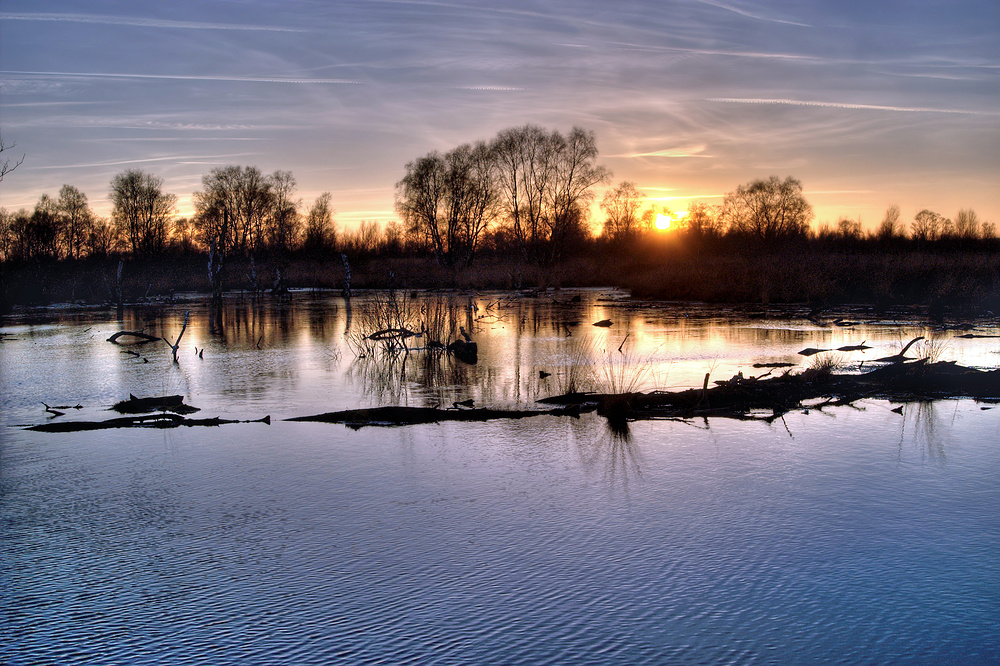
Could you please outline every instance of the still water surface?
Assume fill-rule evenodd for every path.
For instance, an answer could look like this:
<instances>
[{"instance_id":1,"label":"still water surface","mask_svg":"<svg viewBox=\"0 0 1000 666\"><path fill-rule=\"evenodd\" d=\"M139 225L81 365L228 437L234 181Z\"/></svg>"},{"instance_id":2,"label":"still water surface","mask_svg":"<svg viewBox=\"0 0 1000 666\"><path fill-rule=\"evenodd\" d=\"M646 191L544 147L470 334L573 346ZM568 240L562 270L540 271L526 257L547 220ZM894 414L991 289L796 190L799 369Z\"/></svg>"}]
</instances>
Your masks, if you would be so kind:
<instances>
[{"instance_id":1,"label":"still water surface","mask_svg":"<svg viewBox=\"0 0 1000 666\"><path fill-rule=\"evenodd\" d=\"M475 366L418 351L390 358L357 350L359 333L371 327L369 299L298 293L286 301L230 299L218 316L200 299L115 312L61 308L17 313L2 320L0 351L0 662L7 664L727 663L997 663L1000 658L1000 410L964 399L898 406L877 400L789 415L773 424L719 420L634 422L628 438L613 436L597 415L353 430L344 426L280 421L292 416L383 404L521 406L571 388L687 388L737 373L762 374L752 363L811 363L796 353L805 347L834 348L866 341L873 349L839 355L847 367L893 353L918 334L935 341L928 352L980 368L1000 365L1000 339L964 339L905 311L877 320L862 312L831 313L817 322L794 310L758 312L679 304L628 305L612 291L582 291L519 299L507 294L418 295L409 302L422 318L440 320L453 337L460 324L475 335L481 353ZM102 419L127 395L182 394L206 416L251 420L269 414L274 422L191 428L50 434L22 430L51 416L42 405L77 406L58 419ZM192 315L175 365L165 343L134 347L136 357L105 339L122 328L176 338L186 310ZM999 335L997 322L982 322L976 334ZM854 326L832 325L836 315L860 322Z\"/></svg>"}]
</instances>

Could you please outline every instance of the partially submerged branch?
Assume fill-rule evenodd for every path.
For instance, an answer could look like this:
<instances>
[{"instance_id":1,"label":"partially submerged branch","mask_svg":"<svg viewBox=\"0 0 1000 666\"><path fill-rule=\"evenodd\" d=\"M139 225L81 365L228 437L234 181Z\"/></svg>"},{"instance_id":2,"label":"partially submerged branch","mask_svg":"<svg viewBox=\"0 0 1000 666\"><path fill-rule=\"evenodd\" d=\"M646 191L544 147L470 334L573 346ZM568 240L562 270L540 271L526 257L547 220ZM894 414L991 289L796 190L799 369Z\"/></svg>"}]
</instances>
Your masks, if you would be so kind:
<instances>
[{"instance_id":1,"label":"partially submerged branch","mask_svg":"<svg viewBox=\"0 0 1000 666\"><path fill-rule=\"evenodd\" d=\"M184 319L182 328L175 342L172 345L165 337L164 339L171 348L173 353L173 359L174 363L177 363L177 355L181 339L187 327L189 319L189 311L185 311Z\"/></svg>"},{"instance_id":2,"label":"partially submerged branch","mask_svg":"<svg viewBox=\"0 0 1000 666\"><path fill-rule=\"evenodd\" d=\"M162 339L161 337L148 334L142 331L130 331L122 330L115 333L108 338L107 341L116 344L123 344L118 342L119 338L126 336L137 338L137 340L129 344L145 344L145 343L158 341Z\"/></svg>"},{"instance_id":3,"label":"partially submerged branch","mask_svg":"<svg viewBox=\"0 0 1000 666\"><path fill-rule=\"evenodd\" d=\"M123 417L118 417L101 421L66 421L46 423L26 428L28 430L42 432L60 432L64 433L123 428L157 428L164 429L184 426L189 427L201 426L212 427L228 424L243 423L259 423L270 424L270 415L254 420L234 420L217 417L202 419L192 419L175 414L163 414Z\"/></svg>"}]
</instances>

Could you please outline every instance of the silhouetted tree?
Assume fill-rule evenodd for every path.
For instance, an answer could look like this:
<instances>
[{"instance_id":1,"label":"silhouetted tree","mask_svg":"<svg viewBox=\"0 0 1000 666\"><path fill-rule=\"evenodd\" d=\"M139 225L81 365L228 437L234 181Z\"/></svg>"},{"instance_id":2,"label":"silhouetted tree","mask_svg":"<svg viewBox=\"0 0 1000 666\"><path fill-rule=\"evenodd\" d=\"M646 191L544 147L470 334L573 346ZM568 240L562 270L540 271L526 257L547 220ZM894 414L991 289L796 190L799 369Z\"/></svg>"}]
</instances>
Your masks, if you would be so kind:
<instances>
[{"instance_id":1,"label":"silhouetted tree","mask_svg":"<svg viewBox=\"0 0 1000 666\"><path fill-rule=\"evenodd\" d=\"M106 219L95 219L88 234L86 244L88 255L103 257L113 253L119 251L122 241L121 237L116 226Z\"/></svg>"},{"instance_id":2,"label":"silhouetted tree","mask_svg":"<svg viewBox=\"0 0 1000 666\"><path fill-rule=\"evenodd\" d=\"M202 178L203 190L193 193L196 215L195 220L206 246L211 239L216 239L219 252L224 256L236 253L250 254L262 248L265 242L265 229L274 207L274 194L272 182L256 167L225 166L214 169Z\"/></svg>"},{"instance_id":3,"label":"silhouetted tree","mask_svg":"<svg viewBox=\"0 0 1000 666\"><path fill-rule=\"evenodd\" d=\"M875 233L875 238L882 242L888 242L905 236L905 232L901 223L901 213L900 208L897 204L893 204L888 207L880 224Z\"/></svg>"},{"instance_id":4,"label":"silhouetted tree","mask_svg":"<svg viewBox=\"0 0 1000 666\"><path fill-rule=\"evenodd\" d=\"M69 185L62 185L57 203L58 213L61 219L60 227L62 252L63 256L73 259L78 259L83 255L86 248L86 242L93 224L94 216L89 206L86 195L76 188Z\"/></svg>"},{"instance_id":5,"label":"silhouetted tree","mask_svg":"<svg viewBox=\"0 0 1000 666\"><path fill-rule=\"evenodd\" d=\"M958 239L967 241L979 238L981 234L981 224L975 211L971 209L960 209L955 218L953 232Z\"/></svg>"},{"instance_id":6,"label":"silhouetted tree","mask_svg":"<svg viewBox=\"0 0 1000 666\"><path fill-rule=\"evenodd\" d=\"M267 227L267 235L269 244L272 250L286 255L297 245L300 232L300 222L298 209L302 201L294 199L296 184L291 172L278 170L274 172L269 178L272 190L272 208Z\"/></svg>"},{"instance_id":7,"label":"silhouetted tree","mask_svg":"<svg viewBox=\"0 0 1000 666\"><path fill-rule=\"evenodd\" d=\"M575 127L565 137L557 131L547 132L538 126L528 125L501 131L490 145L495 163L502 212L508 223L511 235L521 247L524 258L539 261L553 260L560 253L562 244L571 237L585 231L593 185L610 181L610 171L596 163L598 153L594 133Z\"/></svg>"},{"instance_id":8,"label":"silhouetted tree","mask_svg":"<svg viewBox=\"0 0 1000 666\"><path fill-rule=\"evenodd\" d=\"M717 238L722 235L723 230L722 223L716 207L711 206L703 202L695 201L688 206L687 214L684 218L684 227L687 233L697 239Z\"/></svg>"},{"instance_id":9,"label":"silhouetted tree","mask_svg":"<svg viewBox=\"0 0 1000 666\"><path fill-rule=\"evenodd\" d=\"M638 190L634 182L628 181L622 181L618 186L606 192L600 205L605 214L602 236L611 240L623 240L635 237L640 232L640 221L639 210L646 195Z\"/></svg>"},{"instance_id":10,"label":"silhouetted tree","mask_svg":"<svg viewBox=\"0 0 1000 666\"><path fill-rule=\"evenodd\" d=\"M939 214L928 209L923 209L916 214L911 225L911 235L914 240L921 241L930 241L940 239L945 226L945 218Z\"/></svg>"},{"instance_id":11,"label":"silhouetted tree","mask_svg":"<svg viewBox=\"0 0 1000 666\"><path fill-rule=\"evenodd\" d=\"M115 176L111 183L109 192L113 207L112 218L126 241L133 256L150 256L162 251L165 246L167 231L167 223L173 214L177 199L175 195L162 192L163 178L138 170L128 170Z\"/></svg>"},{"instance_id":12,"label":"silhouetted tree","mask_svg":"<svg viewBox=\"0 0 1000 666\"><path fill-rule=\"evenodd\" d=\"M594 196L592 189L595 185L610 182L611 172L597 163L598 151L594 132L574 127L565 138L555 131L552 138L556 152L549 196L550 213L546 218L549 229L549 251L547 259L551 261L559 257L564 245L575 239L588 236L586 225L590 210L589 206Z\"/></svg>"},{"instance_id":13,"label":"silhouetted tree","mask_svg":"<svg viewBox=\"0 0 1000 666\"><path fill-rule=\"evenodd\" d=\"M500 131L491 144L497 167L497 177L504 214L508 222L512 237L519 246L524 258L531 259L544 238L544 221L547 185L554 169L555 143L551 134L534 125L521 126Z\"/></svg>"},{"instance_id":14,"label":"silhouetted tree","mask_svg":"<svg viewBox=\"0 0 1000 666\"><path fill-rule=\"evenodd\" d=\"M783 181L775 175L766 180L756 180L746 185L741 185L733 192L728 193L724 199L722 215L732 231L766 243L805 235L812 216L812 208L803 196L801 182L789 176Z\"/></svg>"},{"instance_id":15,"label":"silhouetted tree","mask_svg":"<svg viewBox=\"0 0 1000 666\"><path fill-rule=\"evenodd\" d=\"M424 235L440 265L447 266L471 263L484 231L499 213L498 198L492 177L493 169L492 155L486 144L481 142L474 145L465 144L444 155L434 152L407 164L405 177L396 185L396 209L409 230Z\"/></svg>"},{"instance_id":16,"label":"silhouetted tree","mask_svg":"<svg viewBox=\"0 0 1000 666\"><path fill-rule=\"evenodd\" d=\"M307 251L315 253L336 250L336 232L333 217L335 212L331 206L332 193L324 192L315 200L306 217L303 242L303 248Z\"/></svg>"}]
</instances>

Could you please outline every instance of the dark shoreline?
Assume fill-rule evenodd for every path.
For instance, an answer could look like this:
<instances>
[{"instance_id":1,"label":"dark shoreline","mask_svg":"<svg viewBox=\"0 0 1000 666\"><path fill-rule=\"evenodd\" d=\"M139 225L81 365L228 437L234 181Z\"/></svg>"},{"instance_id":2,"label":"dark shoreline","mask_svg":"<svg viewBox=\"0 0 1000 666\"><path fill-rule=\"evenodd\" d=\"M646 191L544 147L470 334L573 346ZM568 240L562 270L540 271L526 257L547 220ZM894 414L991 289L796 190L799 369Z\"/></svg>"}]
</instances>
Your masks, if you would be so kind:
<instances>
[{"instance_id":1,"label":"dark shoreline","mask_svg":"<svg viewBox=\"0 0 1000 666\"><path fill-rule=\"evenodd\" d=\"M350 289L450 289L514 291L615 286L629 292L634 299L755 305L802 304L817 308L860 303L880 312L895 306L921 306L932 317L974 317L1000 312L1000 251L986 246L962 250L938 251L908 247L885 253L862 247L855 251L805 247L782 252L721 251L694 253L670 247L645 247L629 252L607 249L544 266L525 264L510 256L483 255L471 267L445 268L425 256L358 256L351 259ZM0 312L9 312L13 307L65 303L100 304L137 303L184 292L211 293L206 254L189 253L144 260L112 257L0 264ZM331 253L327 256L297 255L279 263L272 258L231 260L225 266L223 289L230 292L280 293L287 289L344 289L347 285L342 258ZM282 275L277 291L275 276Z\"/></svg>"}]
</instances>

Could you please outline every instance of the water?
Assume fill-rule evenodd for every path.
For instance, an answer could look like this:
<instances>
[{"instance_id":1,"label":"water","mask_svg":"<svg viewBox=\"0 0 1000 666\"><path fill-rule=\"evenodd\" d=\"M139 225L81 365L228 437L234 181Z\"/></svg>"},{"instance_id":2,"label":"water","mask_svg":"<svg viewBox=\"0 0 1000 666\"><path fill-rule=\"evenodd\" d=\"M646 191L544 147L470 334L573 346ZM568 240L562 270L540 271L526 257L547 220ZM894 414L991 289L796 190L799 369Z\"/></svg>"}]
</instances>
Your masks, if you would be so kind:
<instances>
[{"instance_id":1,"label":"water","mask_svg":"<svg viewBox=\"0 0 1000 666\"><path fill-rule=\"evenodd\" d=\"M811 363L796 351L868 342L872 350L841 354L845 367L891 353L918 334L935 340L927 352L981 368L999 365L1000 339L962 339L905 311L878 322L859 312L838 313L862 322L853 327L816 325L795 311L756 314L694 305L627 306L614 291L583 291L514 299L502 294L419 296L412 305L473 331L481 352L476 366L417 352L396 361L358 356L353 344L371 312L364 300L298 293L288 302L229 300L219 322L202 300L128 310L120 323L111 312L53 308L6 317L0 347L0 536L0 662L7 664L731 663L997 663L1000 659L999 410L964 399L898 406L878 399L787 416L771 425L721 420L633 422L627 439L613 435L597 415L353 430L338 425L285 422L281 418L380 404L441 405L472 397L481 406L523 406L568 388L628 383L645 388L685 388L736 374L763 374L753 362ZM56 419L101 419L130 392L140 396L180 393L204 415L253 420L269 413L274 422L190 428L49 434L22 430L51 416L42 405L77 406ZM175 365L164 343L136 347L138 358L105 341L122 328L177 337L186 309L192 314ZM976 334L1000 335L995 322L983 322ZM590 325L608 317L610 329Z\"/></svg>"}]
</instances>

